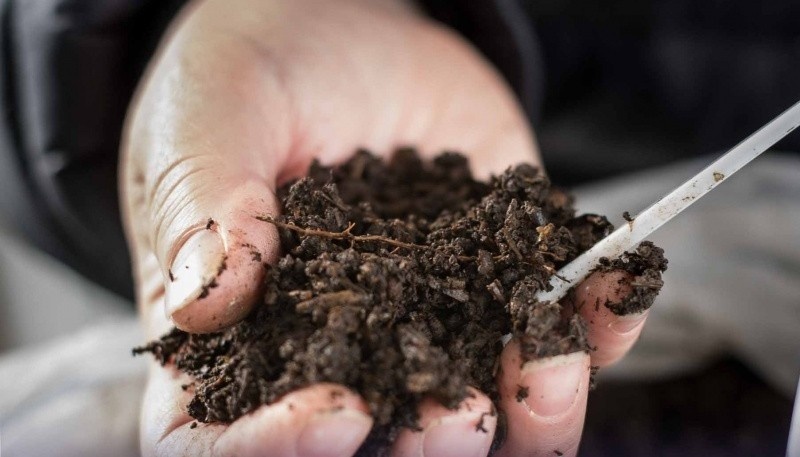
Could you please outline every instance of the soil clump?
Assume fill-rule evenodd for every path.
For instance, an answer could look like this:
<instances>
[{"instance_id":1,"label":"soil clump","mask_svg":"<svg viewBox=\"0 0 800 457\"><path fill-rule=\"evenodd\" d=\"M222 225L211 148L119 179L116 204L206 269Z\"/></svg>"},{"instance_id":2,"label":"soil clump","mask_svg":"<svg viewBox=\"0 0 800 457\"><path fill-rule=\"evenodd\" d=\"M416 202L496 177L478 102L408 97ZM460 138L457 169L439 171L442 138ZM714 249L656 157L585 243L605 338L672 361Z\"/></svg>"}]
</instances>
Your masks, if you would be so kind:
<instances>
[{"instance_id":1,"label":"soil clump","mask_svg":"<svg viewBox=\"0 0 800 457\"><path fill-rule=\"evenodd\" d=\"M318 382L340 383L364 397L376 424L359 454L380 456L402 427L418 428L416 408L424 396L433 397L447 407L456 407L467 395L467 386L474 386L497 400L495 374L504 334L519 338L524 360L588 350L586 324L575 311L556 304L536 302L534 296L560 268L613 230L605 216L575 214L572 197L553 186L534 166L518 164L486 183L473 179L465 157L448 152L426 163L412 150L400 150L387 162L363 151L336 168L313 164L307 176L279 189L282 215L258 217L279 229L282 257L267 269L263 299L243 321L219 333L197 335L175 330L133 352L151 352L162 364L171 363L194 379L188 413L199 422L231 422L264 404L272 403L288 392ZM661 249L645 242L636 252L600 265L604 269L623 268L636 276L635 296L611 310L617 313L634 312L649 306L661 285L660 276L666 265ZM483 431L482 418L475 433Z\"/></svg>"}]
</instances>

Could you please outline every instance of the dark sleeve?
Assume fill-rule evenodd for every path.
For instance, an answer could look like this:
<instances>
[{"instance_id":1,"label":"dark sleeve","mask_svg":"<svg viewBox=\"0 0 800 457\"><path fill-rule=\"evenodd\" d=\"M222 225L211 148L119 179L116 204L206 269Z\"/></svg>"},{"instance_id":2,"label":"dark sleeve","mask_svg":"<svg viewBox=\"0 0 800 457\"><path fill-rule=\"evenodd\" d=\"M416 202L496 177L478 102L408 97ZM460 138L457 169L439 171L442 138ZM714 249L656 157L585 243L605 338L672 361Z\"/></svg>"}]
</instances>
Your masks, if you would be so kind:
<instances>
[{"instance_id":1,"label":"dark sleeve","mask_svg":"<svg viewBox=\"0 0 800 457\"><path fill-rule=\"evenodd\" d=\"M36 245L94 281L126 297L133 297L130 265L120 220L116 180L119 142L125 111L137 82L164 29L186 0L0 0L0 104L0 210L4 219ZM526 20L516 1L497 0L445 1L431 0L419 2L432 16L461 32L498 67L519 96L528 114L534 116L540 102L535 45Z\"/></svg>"},{"instance_id":2,"label":"dark sleeve","mask_svg":"<svg viewBox=\"0 0 800 457\"><path fill-rule=\"evenodd\" d=\"M119 139L126 108L137 81L162 32L183 1L157 0L1 0L0 21L0 93L2 108L0 119L0 209L6 222L37 246L92 280L125 297L132 297L132 283L129 259L120 221L116 180Z\"/></svg>"}]
</instances>

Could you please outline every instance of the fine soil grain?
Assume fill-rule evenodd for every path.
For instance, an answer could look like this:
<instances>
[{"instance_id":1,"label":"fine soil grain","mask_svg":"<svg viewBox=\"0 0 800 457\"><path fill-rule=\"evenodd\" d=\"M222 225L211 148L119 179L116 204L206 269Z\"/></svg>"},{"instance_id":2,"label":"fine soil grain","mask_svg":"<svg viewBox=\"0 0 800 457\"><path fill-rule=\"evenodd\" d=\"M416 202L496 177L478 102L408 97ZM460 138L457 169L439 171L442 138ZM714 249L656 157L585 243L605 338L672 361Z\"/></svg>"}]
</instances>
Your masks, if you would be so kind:
<instances>
[{"instance_id":1,"label":"fine soil grain","mask_svg":"<svg viewBox=\"0 0 800 457\"><path fill-rule=\"evenodd\" d=\"M535 166L520 164L483 183L472 178L465 156L447 152L426 163L412 150L400 150L387 162L363 151L335 169L313 164L307 176L279 189L282 215L257 215L266 224L278 227L283 255L267 272L262 300L245 320L219 333L197 335L175 330L133 352L150 352L163 364L172 363L194 379L188 413L199 422L231 422L264 404L270 404L288 392L318 382L342 383L365 398L376 424L359 455L382 455L402 427L418 428L416 408L423 397L433 397L449 408L457 407L473 385L496 400L495 374L504 334L519 338L524 361L590 349L584 320L572 310L557 304L537 302L534 296L560 268L613 230L605 216L575 214L572 197L551 185ZM649 307L662 284L660 277L666 266L662 250L646 242L622 259L604 261L600 269L623 268L636 276L635 295L617 307L607 304L615 313L625 314ZM480 420L475 433L485 433Z\"/></svg>"}]
</instances>

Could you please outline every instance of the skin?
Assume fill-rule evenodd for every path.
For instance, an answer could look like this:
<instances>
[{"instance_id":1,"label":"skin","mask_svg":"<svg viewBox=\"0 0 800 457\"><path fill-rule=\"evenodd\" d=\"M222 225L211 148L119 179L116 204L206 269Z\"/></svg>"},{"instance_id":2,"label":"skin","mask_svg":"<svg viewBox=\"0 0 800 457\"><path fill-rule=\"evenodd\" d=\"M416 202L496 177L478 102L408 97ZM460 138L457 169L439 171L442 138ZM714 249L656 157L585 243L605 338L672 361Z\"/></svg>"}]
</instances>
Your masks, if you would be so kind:
<instances>
[{"instance_id":1,"label":"skin","mask_svg":"<svg viewBox=\"0 0 800 457\"><path fill-rule=\"evenodd\" d=\"M172 325L193 332L215 331L240 320L253 305L264 271L250 259L253 247L269 262L278 255L277 233L252 216L278 213L274 190L283 181L301 174L315 157L326 163L342 162L359 146L385 155L401 145L415 145L428 157L446 149L466 152L477 175L483 178L521 161L539 163L534 137L513 95L496 71L460 37L394 0L209 0L192 2L175 21L150 66L130 110L123 144L121 177L126 229L134 257L138 304L148 338L155 338ZM299 390L230 424L194 424L184 410L190 395L179 387L188 380L171 368L153 364L142 408L141 443L144 455L348 456L354 453L373 424L363 400L342 386L322 384ZM499 406L508 415L508 432L501 456L576 454L585 415L590 365L607 365L621 358L637 338L645 319L618 318L602 307L595 312L594 301L619 300L628 292L623 272L592 276L579 287L574 299L590 326L590 340L599 348L591 354L579 353L523 364L514 340L503 351L498 381L502 397ZM428 399L420 406L422 432L404 431L394 444L394 456L486 456L497 422L490 399L476 390L457 410L449 410ZM528 398L516 401L520 386L528 388ZM475 432L482 417L484 432ZM206 288L212 278L218 286Z\"/></svg>"}]
</instances>

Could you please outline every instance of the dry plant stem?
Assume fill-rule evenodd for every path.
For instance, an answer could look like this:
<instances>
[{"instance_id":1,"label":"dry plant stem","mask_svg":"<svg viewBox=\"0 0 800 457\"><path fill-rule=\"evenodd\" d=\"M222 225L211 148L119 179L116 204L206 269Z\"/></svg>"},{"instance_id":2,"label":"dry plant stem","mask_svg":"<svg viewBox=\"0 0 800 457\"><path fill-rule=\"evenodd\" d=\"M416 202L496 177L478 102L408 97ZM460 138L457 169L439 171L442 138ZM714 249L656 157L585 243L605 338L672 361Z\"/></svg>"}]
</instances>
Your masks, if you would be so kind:
<instances>
[{"instance_id":1,"label":"dry plant stem","mask_svg":"<svg viewBox=\"0 0 800 457\"><path fill-rule=\"evenodd\" d=\"M407 243L377 235L353 235L351 231L355 224L351 222L346 229L340 232L332 232L323 230L311 229L299 227L293 224L280 222L269 216L256 216L256 219L270 223L280 228L291 230L305 236L314 236L322 238L346 240L354 242L379 242L400 248L413 249L425 249L425 246L415 244L411 243Z\"/></svg>"},{"instance_id":2,"label":"dry plant stem","mask_svg":"<svg viewBox=\"0 0 800 457\"><path fill-rule=\"evenodd\" d=\"M314 236L322 238L333 239L346 240L354 242L379 242L400 248L413 249L427 249L426 246L411 243L407 243L377 235L353 235L351 232L355 225L354 223L350 223L346 229L340 232L334 232L323 230L303 228L289 223L280 222L270 216L256 216L256 219L273 224L277 227L287 229L305 236ZM566 281L566 279L558 275L555 269L547 265L542 266L562 281ZM457 256L459 261L474 261L478 258L467 256ZM520 260L523 261L523 256L512 242L511 247ZM563 260L549 252L540 250L539 253L550 256L558 260ZM500 255L491 257L496 261L505 257Z\"/></svg>"}]
</instances>

